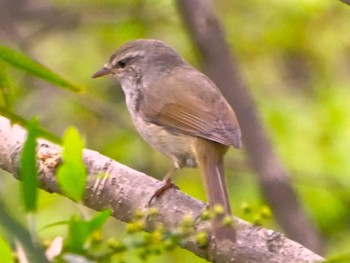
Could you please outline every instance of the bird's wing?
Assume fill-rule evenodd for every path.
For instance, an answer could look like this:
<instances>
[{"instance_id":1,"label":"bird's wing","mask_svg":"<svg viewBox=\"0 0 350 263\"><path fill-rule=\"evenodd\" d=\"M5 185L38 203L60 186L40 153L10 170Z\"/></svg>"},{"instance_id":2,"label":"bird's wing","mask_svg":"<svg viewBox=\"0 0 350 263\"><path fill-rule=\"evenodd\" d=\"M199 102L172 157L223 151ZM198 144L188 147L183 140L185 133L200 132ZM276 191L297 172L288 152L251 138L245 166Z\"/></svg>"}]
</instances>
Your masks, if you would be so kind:
<instances>
[{"instance_id":1,"label":"bird's wing","mask_svg":"<svg viewBox=\"0 0 350 263\"><path fill-rule=\"evenodd\" d=\"M240 146L240 130L238 122L234 112L215 85L207 77L195 70L187 70L174 71L160 79L156 82L152 81L152 86L147 86L146 88L154 91L143 93L144 97L140 106L141 112L147 120L159 125L167 127L171 130L178 131L191 135L200 137L226 145ZM143 85L149 85L146 81Z\"/></svg>"}]
</instances>

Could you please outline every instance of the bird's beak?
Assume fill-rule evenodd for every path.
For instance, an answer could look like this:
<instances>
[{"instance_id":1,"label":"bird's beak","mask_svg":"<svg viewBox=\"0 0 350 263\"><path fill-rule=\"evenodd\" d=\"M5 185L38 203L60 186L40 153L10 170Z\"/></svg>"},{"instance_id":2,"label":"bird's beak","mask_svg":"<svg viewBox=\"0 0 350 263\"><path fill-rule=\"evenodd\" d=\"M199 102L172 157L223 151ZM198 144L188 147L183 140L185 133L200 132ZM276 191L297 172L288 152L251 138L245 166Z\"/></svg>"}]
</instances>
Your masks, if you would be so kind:
<instances>
[{"instance_id":1,"label":"bird's beak","mask_svg":"<svg viewBox=\"0 0 350 263\"><path fill-rule=\"evenodd\" d=\"M108 68L104 67L103 68L97 71L92 77L92 78L96 78L107 75L112 73L112 70Z\"/></svg>"}]
</instances>

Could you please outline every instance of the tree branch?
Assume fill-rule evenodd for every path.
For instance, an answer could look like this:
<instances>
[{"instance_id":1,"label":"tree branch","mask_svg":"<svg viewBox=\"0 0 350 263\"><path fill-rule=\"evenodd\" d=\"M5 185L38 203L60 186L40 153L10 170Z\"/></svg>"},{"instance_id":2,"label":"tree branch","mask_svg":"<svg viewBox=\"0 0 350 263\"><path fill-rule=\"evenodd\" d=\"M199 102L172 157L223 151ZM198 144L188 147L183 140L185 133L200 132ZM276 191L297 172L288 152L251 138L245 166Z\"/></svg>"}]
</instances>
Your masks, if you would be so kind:
<instances>
[{"instance_id":1,"label":"tree branch","mask_svg":"<svg viewBox=\"0 0 350 263\"><path fill-rule=\"evenodd\" d=\"M339 0L342 2L348 5L350 5L350 0Z\"/></svg>"},{"instance_id":2,"label":"tree branch","mask_svg":"<svg viewBox=\"0 0 350 263\"><path fill-rule=\"evenodd\" d=\"M155 179L116 162L94 151L85 149L83 154L88 173L88 183L84 200L86 206L96 210L111 209L114 217L125 222L132 220L135 211L147 207L147 203L153 193L160 187L161 183ZM234 245L229 242L216 247L212 241L206 248L192 240L185 244L184 248L205 259L215 262L287 262L322 262L322 258L294 241L288 239L283 235L277 232L252 225L242 220L237 218L236 223L238 231L238 242ZM178 190L171 189L154 202L159 211L158 221L164 224L167 229L172 230L176 228L183 219L185 215L189 215L194 219L198 217L206 206L203 202L194 199ZM11 125L9 120L0 116L0 167L18 178L18 170L20 155L26 136L26 131L18 125ZM40 139L38 143L37 152L41 156L39 164L39 177L41 188L47 191L62 194L56 182L55 172L51 162L60 156L61 147ZM203 229L207 223L202 222L196 225L196 229ZM147 232L153 230L150 222L146 227Z\"/></svg>"}]
</instances>

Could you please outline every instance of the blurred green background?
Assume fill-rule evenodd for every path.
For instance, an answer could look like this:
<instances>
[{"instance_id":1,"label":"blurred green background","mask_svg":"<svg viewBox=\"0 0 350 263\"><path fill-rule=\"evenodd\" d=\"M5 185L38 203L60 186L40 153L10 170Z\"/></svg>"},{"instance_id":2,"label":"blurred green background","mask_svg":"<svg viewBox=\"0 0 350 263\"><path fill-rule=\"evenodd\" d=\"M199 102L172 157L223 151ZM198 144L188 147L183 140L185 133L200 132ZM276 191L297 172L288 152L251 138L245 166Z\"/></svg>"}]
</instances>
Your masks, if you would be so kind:
<instances>
[{"instance_id":1,"label":"blurred green background","mask_svg":"<svg viewBox=\"0 0 350 263\"><path fill-rule=\"evenodd\" d=\"M215 6L233 53L237 57L242 74L257 104L257 108L280 157L292 176L293 183L307 212L317 225L326 243L328 256L350 253L350 88L350 7L338 1L316 0L278 1L272 0L262 1L252 0L240 1L216 0ZM14 111L25 118L38 116L43 127L61 136L68 126L75 125L85 138L87 148L93 149L131 167L161 179L172 165L168 159L150 148L138 135L134 129L125 106L122 92L115 80L108 78L94 80L90 77L105 63L112 52L126 41L139 38L153 38L162 40L173 47L193 65L201 69L198 52L193 45L173 1L167 0L127 1L93 0L54 1L32 0L4 0L7 14L0 18L0 35L2 44L27 54L73 82L85 87L85 94L75 94L58 88L8 67ZM267 208L246 160L244 150L231 149L226 158L226 164L230 196L235 215L252 222L260 222L263 226L280 230L272 219L264 219ZM76 210L76 204L58 195L51 195L41 191L39 212L37 217L39 229L50 223L68 219ZM197 170L183 169L175 178L176 184L185 192L194 197L205 200L205 195ZM1 171L1 194L14 214L22 215L19 199L19 183ZM152 257L151 262L206 262L183 250L177 248L175 251ZM125 234L124 224L110 218L105 228L105 235L117 238ZM63 226L41 230L39 234L44 240L67 233ZM130 251L125 262L139 262L134 253Z\"/></svg>"}]
</instances>

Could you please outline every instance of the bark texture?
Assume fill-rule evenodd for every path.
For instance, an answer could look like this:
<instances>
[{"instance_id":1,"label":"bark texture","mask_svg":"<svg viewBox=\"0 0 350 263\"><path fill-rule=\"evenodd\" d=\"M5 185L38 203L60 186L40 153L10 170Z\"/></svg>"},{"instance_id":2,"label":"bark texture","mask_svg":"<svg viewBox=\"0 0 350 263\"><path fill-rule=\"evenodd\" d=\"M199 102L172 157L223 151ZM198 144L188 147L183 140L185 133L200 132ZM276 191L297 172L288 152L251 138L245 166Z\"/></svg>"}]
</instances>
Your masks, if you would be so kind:
<instances>
[{"instance_id":1,"label":"bark texture","mask_svg":"<svg viewBox=\"0 0 350 263\"><path fill-rule=\"evenodd\" d=\"M132 220L134 211L146 208L149 199L162 183L151 177L127 167L94 151L85 149L83 154L88 173L88 182L84 202L86 206L96 210L101 210L107 208L111 209L114 217L125 222ZM253 263L263 262L267 263L298 262L322 262L323 258L297 243L286 238L283 234L267 229L252 225L236 217L237 233L237 243L233 244L229 242L216 246L211 241L207 247L201 247L195 240L191 240L183 247L195 254L212 262L228 262ZM197 218L206 206L203 202L194 199L178 190L171 189L153 203L159 210L158 221L163 223L167 229L171 230L176 228L185 216L190 215L193 219ZM10 173L17 178L20 155L26 136L26 131L18 125L11 125L9 120L0 116L0 168ZM61 147L43 140L38 140L37 150L39 158L39 177L41 188L47 191L62 194L56 182L55 173L55 165L60 155ZM207 227L206 221L196 224L196 229L203 229ZM146 227L146 231L151 231L153 223L149 223Z\"/></svg>"}]
</instances>

